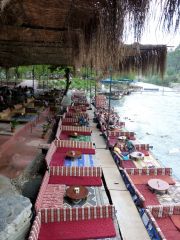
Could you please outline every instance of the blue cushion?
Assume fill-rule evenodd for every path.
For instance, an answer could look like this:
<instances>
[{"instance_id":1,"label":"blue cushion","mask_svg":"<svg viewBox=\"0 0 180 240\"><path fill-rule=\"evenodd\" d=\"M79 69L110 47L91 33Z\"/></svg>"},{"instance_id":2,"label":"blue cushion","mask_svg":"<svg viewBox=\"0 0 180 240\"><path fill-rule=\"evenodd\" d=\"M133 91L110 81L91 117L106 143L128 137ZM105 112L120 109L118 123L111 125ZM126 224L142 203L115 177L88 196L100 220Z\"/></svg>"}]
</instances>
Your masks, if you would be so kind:
<instances>
[{"instance_id":1,"label":"blue cushion","mask_svg":"<svg viewBox=\"0 0 180 240\"><path fill-rule=\"evenodd\" d=\"M129 160L129 155L123 155L123 160Z\"/></svg>"}]
</instances>

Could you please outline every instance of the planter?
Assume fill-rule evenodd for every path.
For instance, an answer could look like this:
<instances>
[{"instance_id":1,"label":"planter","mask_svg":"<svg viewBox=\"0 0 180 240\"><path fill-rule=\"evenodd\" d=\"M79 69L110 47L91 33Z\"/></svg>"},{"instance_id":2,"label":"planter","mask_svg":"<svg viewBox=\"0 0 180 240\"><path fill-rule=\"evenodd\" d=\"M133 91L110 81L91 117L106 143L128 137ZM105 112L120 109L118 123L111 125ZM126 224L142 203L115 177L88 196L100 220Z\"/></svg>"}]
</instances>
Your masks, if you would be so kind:
<instances>
[{"instance_id":1,"label":"planter","mask_svg":"<svg viewBox=\"0 0 180 240\"><path fill-rule=\"evenodd\" d=\"M15 131L15 127L11 127L11 132L14 133Z\"/></svg>"}]
</instances>

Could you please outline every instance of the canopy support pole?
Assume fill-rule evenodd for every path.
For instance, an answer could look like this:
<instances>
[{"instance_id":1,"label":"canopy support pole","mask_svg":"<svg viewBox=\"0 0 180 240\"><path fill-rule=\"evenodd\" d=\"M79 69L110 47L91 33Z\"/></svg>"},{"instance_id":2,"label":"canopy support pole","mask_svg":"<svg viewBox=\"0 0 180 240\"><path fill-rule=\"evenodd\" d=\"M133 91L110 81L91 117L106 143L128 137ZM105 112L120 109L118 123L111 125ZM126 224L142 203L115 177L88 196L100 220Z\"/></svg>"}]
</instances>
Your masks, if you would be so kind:
<instances>
[{"instance_id":1,"label":"canopy support pole","mask_svg":"<svg viewBox=\"0 0 180 240\"><path fill-rule=\"evenodd\" d=\"M109 99L108 110L108 114L107 127L106 132L107 136L106 147L107 150L109 148L108 144L109 134L109 126L110 118L111 104L111 95L112 81L112 68L110 68L110 78L109 93Z\"/></svg>"}]
</instances>

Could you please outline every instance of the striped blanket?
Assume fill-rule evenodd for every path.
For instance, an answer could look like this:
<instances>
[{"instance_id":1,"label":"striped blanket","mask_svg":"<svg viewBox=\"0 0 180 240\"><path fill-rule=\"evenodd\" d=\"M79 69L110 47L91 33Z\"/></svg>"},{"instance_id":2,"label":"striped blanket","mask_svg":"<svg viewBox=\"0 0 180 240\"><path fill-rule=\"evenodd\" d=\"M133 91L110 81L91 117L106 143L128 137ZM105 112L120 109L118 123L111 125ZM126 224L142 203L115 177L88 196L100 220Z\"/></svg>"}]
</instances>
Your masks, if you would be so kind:
<instances>
[{"instance_id":1,"label":"striped blanket","mask_svg":"<svg viewBox=\"0 0 180 240\"><path fill-rule=\"evenodd\" d=\"M81 167L85 166L90 167L97 166L96 164L95 155L89 154L82 154L81 157L74 160L69 159L71 158L66 158L64 162L64 166L70 166L68 167L76 166Z\"/></svg>"}]
</instances>

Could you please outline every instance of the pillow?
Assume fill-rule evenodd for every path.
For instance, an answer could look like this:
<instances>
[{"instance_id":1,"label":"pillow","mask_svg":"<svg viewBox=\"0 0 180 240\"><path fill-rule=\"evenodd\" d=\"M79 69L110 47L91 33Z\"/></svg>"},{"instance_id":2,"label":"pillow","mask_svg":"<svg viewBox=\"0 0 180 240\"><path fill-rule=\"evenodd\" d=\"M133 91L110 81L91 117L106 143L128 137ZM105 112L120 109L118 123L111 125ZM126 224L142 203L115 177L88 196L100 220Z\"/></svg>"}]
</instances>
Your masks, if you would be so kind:
<instances>
[{"instance_id":1,"label":"pillow","mask_svg":"<svg viewBox=\"0 0 180 240\"><path fill-rule=\"evenodd\" d=\"M113 150L117 153L120 154L121 154L121 152L120 148L116 147L115 146Z\"/></svg>"},{"instance_id":2,"label":"pillow","mask_svg":"<svg viewBox=\"0 0 180 240\"><path fill-rule=\"evenodd\" d=\"M129 160L129 155L124 155L122 156L123 160Z\"/></svg>"}]
</instances>

